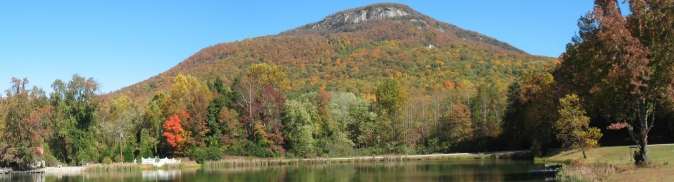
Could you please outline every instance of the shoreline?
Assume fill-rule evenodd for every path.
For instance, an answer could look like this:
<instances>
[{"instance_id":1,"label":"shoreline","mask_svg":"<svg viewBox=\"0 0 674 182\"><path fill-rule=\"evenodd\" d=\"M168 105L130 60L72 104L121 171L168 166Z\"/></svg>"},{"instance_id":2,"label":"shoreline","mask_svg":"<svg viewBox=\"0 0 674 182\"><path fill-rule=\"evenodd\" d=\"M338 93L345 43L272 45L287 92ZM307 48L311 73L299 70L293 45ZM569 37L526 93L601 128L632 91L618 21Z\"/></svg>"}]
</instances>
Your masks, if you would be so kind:
<instances>
[{"instance_id":1,"label":"shoreline","mask_svg":"<svg viewBox=\"0 0 674 182\"><path fill-rule=\"evenodd\" d=\"M462 153L440 154L414 155L387 155L369 156L347 157L321 158L298 158L294 159L278 158L258 158L236 157L227 157L217 161L208 161L203 164L206 168L228 168L251 167L279 166L286 165L313 164L338 163L346 163L369 162L381 161L386 162L404 161L423 160L462 160L485 159L525 159L530 160L534 158L530 156L530 150L521 150L519 151L506 151L477 153Z\"/></svg>"},{"instance_id":2,"label":"shoreline","mask_svg":"<svg viewBox=\"0 0 674 182\"><path fill-rule=\"evenodd\" d=\"M55 174L74 173L79 173L83 172L86 167L78 166L68 166L64 167L46 167L40 170L43 170L45 174Z\"/></svg>"},{"instance_id":3,"label":"shoreline","mask_svg":"<svg viewBox=\"0 0 674 182\"><path fill-rule=\"evenodd\" d=\"M418 160L451 159L482 159L486 158L501 159L518 159L523 156L518 155L527 154L531 151L528 150L520 150L516 151L501 151L495 152L473 153L460 153L438 154L409 155L388 155L368 156L346 157L320 158L310 158L300 159L303 161L369 161L385 161L408 160Z\"/></svg>"},{"instance_id":4,"label":"shoreline","mask_svg":"<svg viewBox=\"0 0 674 182\"><path fill-rule=\"evenodd\" d=\"M457 160L480 159L530 159L530 150L520 150L516 151L504 151L477 153L460 153L438 154L412 155L387 155L365 156L343 157L319 158L258 158L234 156L229 156L217 161L208 161L203 164L199 164L192 162L181 163L173 166L161 166L157 167L138 164L127 163L119 164L98 164L87 166L46 167L38 170L50 175L55 174L59 175L66 174L75 174L102 171L95 168L107 168L106 171L135 171L158 170L174 169L201 168L228 168L249 167L272 166L288 165L307 164L334 163L367 162L378 161L401 161L424 160ZM135 170L129 170L130 165Z\"/></svg>"}]
</instances>

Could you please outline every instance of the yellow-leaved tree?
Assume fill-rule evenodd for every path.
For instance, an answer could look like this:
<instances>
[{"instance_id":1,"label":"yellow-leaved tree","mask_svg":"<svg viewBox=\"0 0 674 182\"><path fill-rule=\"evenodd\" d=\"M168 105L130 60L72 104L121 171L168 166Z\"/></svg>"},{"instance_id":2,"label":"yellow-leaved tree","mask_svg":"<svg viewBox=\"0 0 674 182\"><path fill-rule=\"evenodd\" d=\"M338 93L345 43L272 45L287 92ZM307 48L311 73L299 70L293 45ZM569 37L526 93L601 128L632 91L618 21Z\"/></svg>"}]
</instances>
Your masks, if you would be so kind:
<instances>
[{"instance_id":1,"label":"yellow-leaved tree","mask_svg":"<svg viewBox=\"0 0 674 182\"><path fill-rule=\"evenodd\" d=\"M579 149L583 152L583 157L586 158L585 150L598 146L598 141L602 136L600 129L593 127L589 127L590 118L586 116L585 110L580 107L579 99L577 95L571 94L560 99L559 118L555 124L555 128L558 132L557 139L561 141L565 147L570 147L573 149Z\"/></svg>"}]
</instances>

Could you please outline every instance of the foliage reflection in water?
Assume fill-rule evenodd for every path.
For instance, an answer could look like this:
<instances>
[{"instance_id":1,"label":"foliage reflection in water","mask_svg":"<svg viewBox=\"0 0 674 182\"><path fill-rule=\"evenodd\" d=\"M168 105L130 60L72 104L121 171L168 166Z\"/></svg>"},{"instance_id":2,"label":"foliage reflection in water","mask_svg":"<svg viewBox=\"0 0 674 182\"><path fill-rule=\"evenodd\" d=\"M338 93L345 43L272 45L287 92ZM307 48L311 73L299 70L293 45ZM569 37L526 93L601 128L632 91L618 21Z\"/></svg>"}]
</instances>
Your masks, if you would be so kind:
<instances>
[{"instance_id":1,"label":"foliage reflection in water","mask_svg":"<svg viewBox=\"0 0 674 182\"><path fill-rule=\"evenodd\" d=\"M237 168L170 170L164 170L133 172L80 173L57 175L53 174L31 175L21 175L1 176L2 181L45 181L94 181L98 182L117 181L207 181L325 181L543 181L544 178L527 177L527 171L541 168L543 164L535 164L530 161L504 160L443 160L441 161L417 161L395 162L364 162L329 164L293 165L252 168Z\"/></svg>"}]
</instances>

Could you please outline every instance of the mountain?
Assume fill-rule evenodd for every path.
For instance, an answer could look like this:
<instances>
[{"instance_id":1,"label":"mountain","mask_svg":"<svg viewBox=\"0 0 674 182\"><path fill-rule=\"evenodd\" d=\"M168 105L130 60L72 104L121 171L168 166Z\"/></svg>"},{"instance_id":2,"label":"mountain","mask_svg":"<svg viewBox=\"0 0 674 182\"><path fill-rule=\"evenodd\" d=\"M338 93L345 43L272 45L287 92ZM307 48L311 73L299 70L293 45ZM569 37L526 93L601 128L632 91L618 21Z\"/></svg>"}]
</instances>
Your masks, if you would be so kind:
<instances>
[{"instance_id":1,"label":"mountain","mask_svg":"<svg viewBox=\"0 0 674 182\"><path fill-rule=\"evenodd\" d=\"M463 41L467 40L470 41L486 43L482 46L494 46L520 53L525 53L523 51L503 42L476 32L462 29L454 25L437 21L412 9L406 5L390 3L382 3L343 11L331 15L316 23L311 23L301 27L281 33L280 35L299 35L316 34L325 35L333 33L361 31L367 31L372 28L374 28L365 23L366 21L387 20L397 23L408 24L405 26L394 26L395 30L402 32L406 31L404 28L416 27L420 29L434 29L441 33L445 33L455 36ZM394 37L371 37L374 38L396 38Z\"/></svg>"},{"instance_id":2,"label":"mountain","mask_svg":"<svg viewBox=\"0 0 674 182\"><path fill-rule=\"evenodd\" d=\"M371 93L375 85L384 78L395 77L410 87L424 89L433 88L448 82L466 85L475 85L486 84L499 87L502 91L525 69L536 69L541 70L552 66L553 58L536 56L531 55L506 43L473 31L462 29L454 25L438 21L401 4L382 3L341 11L326 17L320 21L282 32L277 35L253 38L233 42L217 44L203 49L167 71L136 84L123 88L110 95L124 94L135 99L147 99L158 91L166 91L174 77L180 74L189 74L205 82L212 82L218 75L228 84L255 62L282 66L291 82L290 96L316 90L324 84L327 90L353 92L358 94Z\"/></svg>"}]
</instances>

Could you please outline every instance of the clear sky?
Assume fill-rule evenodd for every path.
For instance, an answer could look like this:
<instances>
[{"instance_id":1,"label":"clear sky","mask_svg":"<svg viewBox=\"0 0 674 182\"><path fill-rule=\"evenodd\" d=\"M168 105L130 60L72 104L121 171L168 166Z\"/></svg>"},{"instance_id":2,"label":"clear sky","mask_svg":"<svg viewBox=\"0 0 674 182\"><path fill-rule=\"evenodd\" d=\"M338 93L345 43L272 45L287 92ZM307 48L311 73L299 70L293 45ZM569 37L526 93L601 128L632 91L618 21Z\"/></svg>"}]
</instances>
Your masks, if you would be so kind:
<instances>
[{"instance_id":1,"label":"clear sky","mask_svg":"<svg viewBox=\"0 0 674 182\"><path fill-rule=\"evenodd\" d=\"M51 93L51 83L57 79L69 81L74 73L86 77L92 77L100 83L102 93L111 92L154 76L176 65L201 49L215 44L274 34L320 20L326 16L339 11L381 2L368 0L346 0L324 1L309 0L277 1L240 1L236 0L206 1L154 1L150 0L132 1L121 0L117 1L0 1L0 90L9 89L11 77L28 78L31 86L38 86ZM412 8L435 19L484 34L508 43L531 54L558 57L577 30L577 19L592 9L592 0L546 1L534 0L499 1L493 0L438 0L434 1L400 0L391 2L406 4Z\"/></svg>"}]
</instances>

